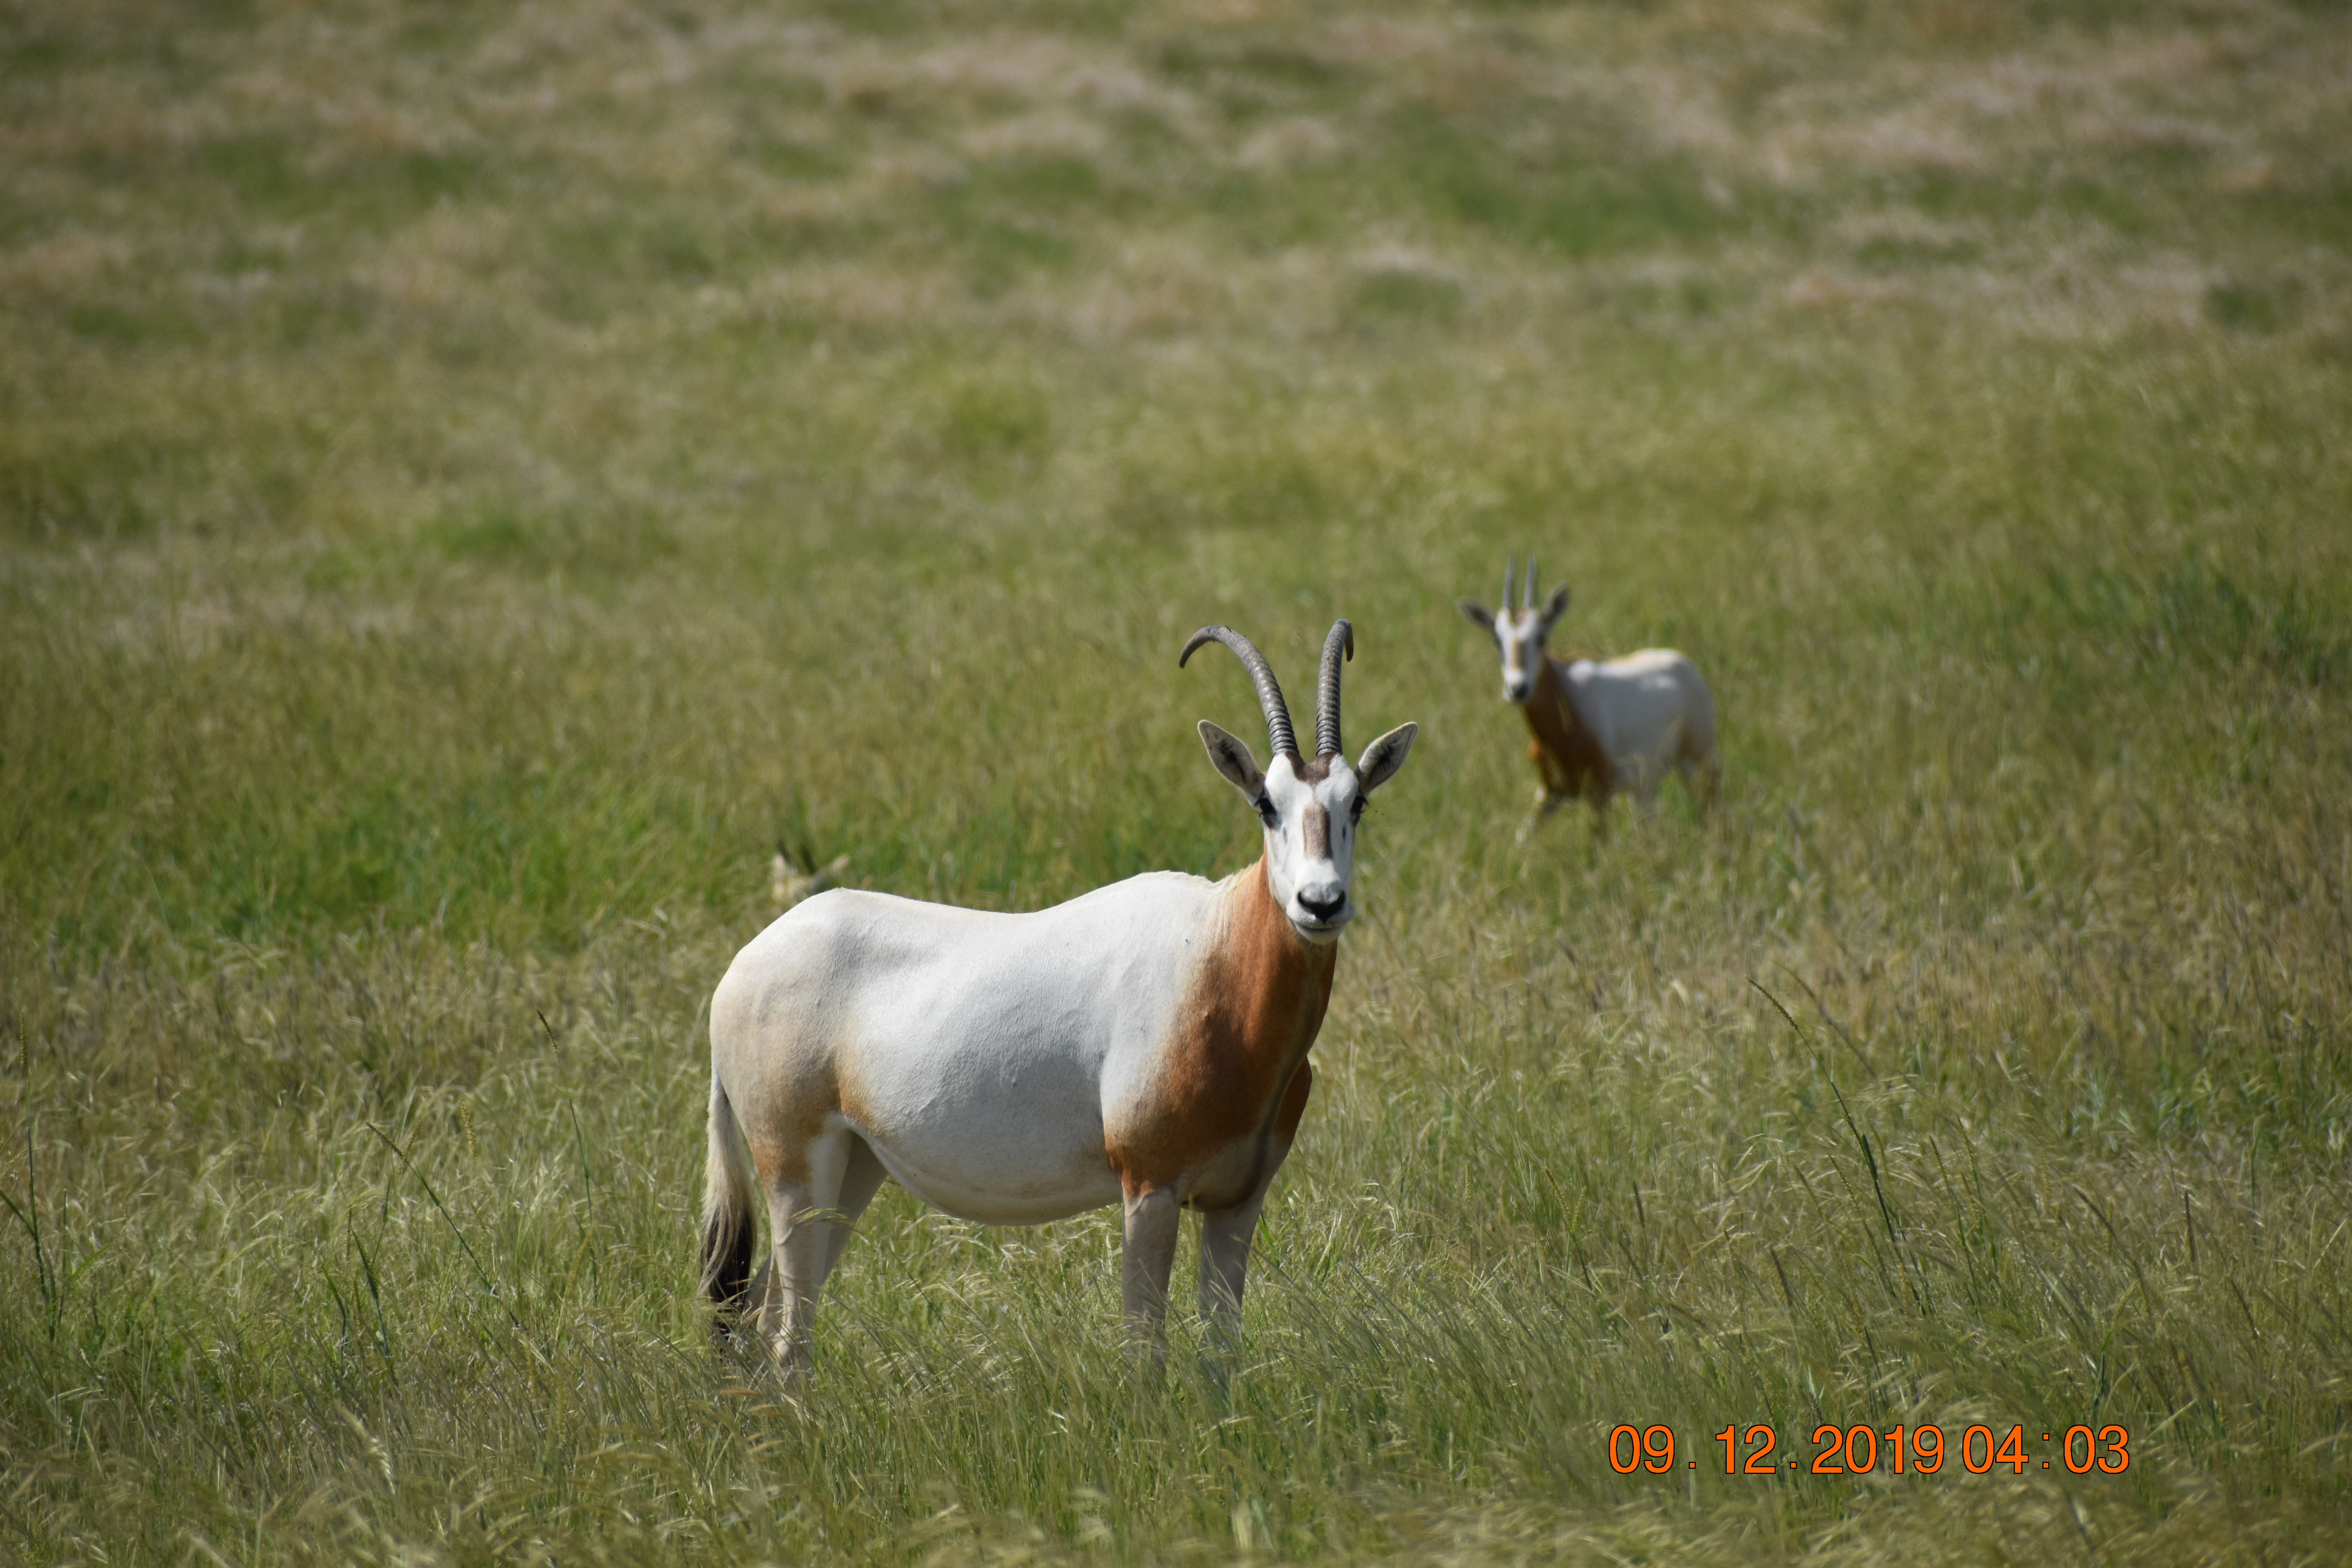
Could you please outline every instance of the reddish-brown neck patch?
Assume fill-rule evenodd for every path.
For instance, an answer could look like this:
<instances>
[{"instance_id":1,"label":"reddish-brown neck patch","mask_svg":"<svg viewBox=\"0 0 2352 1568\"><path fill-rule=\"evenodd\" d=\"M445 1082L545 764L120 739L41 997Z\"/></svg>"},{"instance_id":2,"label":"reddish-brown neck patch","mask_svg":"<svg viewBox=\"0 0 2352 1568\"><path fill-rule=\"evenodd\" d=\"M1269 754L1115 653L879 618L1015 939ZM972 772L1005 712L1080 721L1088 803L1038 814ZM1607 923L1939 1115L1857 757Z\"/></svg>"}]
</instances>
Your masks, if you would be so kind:
<instances>
[{"instance_id":1,"label":"reddish-brown neck patch","mask_svg":"<svg viewBox=\"0 0 2352 1568\"><path fill-rule=\"evenodd\" d=\"M1236 878L1226 892L1218 929L1165 1043L1150 1100L1124 1125L1108 1129L1109 1160L1130 1193L1176 1184L1212 1157L1253 1136L1265 1145L1292 1080L1320 1028L1336 969L1337 946L1311 946L1301 939L1271 894L1263 858ZM1238 1203L1247 1191L1218 1195Z\"/></svg>"},{"instance_id":2,"label":"reddish-brown neck patch","mask_svg":"<svg viewBox=\"0 0 2352 1568\"><path fill-rule=\"evenodd\" d=\"M1545 655L1531 694L1521 709L1532 736L1528 753L1538 768L1546 790L1556 795L1606 795L1614 777L1614 765L1591 732L1578 718L1567 683L1556 660Z\"/></svg>"}]
</instances>

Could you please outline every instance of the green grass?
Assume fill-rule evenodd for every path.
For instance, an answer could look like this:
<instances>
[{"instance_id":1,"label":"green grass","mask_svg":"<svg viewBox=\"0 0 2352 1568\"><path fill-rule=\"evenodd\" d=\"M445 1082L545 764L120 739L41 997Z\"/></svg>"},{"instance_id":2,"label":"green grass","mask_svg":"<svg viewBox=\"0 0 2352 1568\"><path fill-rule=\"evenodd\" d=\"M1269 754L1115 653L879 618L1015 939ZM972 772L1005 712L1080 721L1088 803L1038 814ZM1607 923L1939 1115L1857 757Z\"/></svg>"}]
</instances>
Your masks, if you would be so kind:
<instances>
[{"instance_id":1,"label":"green grass","mask_svg":"<svg viewBox=\"0 0 2352 1568\"><path fill-rule=\"evenodd\" d=\"M2262 3L1331 6L902 0L788 7L28 5L0 11L0 1540L11 1563L1115 1561L2321 1563L2352 1550L2347 1139L2352 1132L2352 122L2341 10ZM1354 619L1353 732L1421 721L1415 758L1375 807L1313 1103L1261 1233L1243 1370L1209 1383L1181 1321L1168 1386L1139 1390L1117 1346L1111 1218L995 1231L879 1199L827 1298L806 1402L708 1350L691 1284L709 990L765 919L775 846L846 856L860 886L1030 909L1146 868L1234 869L1255 838L1191 730L1253 716L1232 662L1175 669L1183 637L1214 619L1258 637L1298 693L1332 616ZM1724 808L1597 833L1579 812L1516 844L1533 782L1487 647L1451 608L1528 548L1575 590L1561 651L1682 647L1715 684L1727 753ZM2127 1472L1725 1479L1713 1433L1765 1422L1801 1457L1816 1425L2125 1426ZM1699 1469L1620 1477L1605 1456L1617 1424L1669 1424Z\"/></svg>"}]
</instances>

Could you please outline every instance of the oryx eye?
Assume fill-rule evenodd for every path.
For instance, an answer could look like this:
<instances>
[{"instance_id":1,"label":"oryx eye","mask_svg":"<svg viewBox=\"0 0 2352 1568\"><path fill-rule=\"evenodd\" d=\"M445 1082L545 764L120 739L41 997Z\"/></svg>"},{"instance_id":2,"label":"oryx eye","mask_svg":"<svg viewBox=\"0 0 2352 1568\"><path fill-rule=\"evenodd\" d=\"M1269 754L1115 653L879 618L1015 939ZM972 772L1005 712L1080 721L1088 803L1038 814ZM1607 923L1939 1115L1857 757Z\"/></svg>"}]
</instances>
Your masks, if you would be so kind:
<instances>
[{"instance_id":1,"label":"oryx eye","mask_svg":"<svg viewBox=\"0 0 2352 1568\"><path fill-rule=\"evenodd\" d=\"M1360 795L1352 803L1350 810L1350 823L1360 822L1366 809L1368 803L1367 797Z\"/></svg>"},{"instance_id":2,"label":"oryx eye","mask_svg":"<svg viewBox=\"0 0 2352 1568\"><path fill-rule=\"evenodd\" d=\"M1269 796L1262 794L1255 803L1255 807L1266 826L1270 828L1278 826L1278 820Z\"/></svg>"}]
</instances>

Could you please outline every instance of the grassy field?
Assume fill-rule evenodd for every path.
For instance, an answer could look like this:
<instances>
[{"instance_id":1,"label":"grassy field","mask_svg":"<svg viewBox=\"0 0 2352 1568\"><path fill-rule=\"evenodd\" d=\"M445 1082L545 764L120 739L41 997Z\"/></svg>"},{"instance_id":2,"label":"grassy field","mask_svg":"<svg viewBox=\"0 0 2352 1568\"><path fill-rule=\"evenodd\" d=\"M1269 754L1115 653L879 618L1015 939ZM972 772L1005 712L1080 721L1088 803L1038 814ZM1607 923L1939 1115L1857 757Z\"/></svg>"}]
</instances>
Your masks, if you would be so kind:
<instances>
[{"instance_id":1,"label":"grassy field","mask_svg":"<svg viewBox=\"0 0 2352 1568\"><path fill-rule=\"evenodd\" d=\"M2352 15L2318 0L1880 0L1346 5L1296 0L790 0L789 5L91 4L0 4L0 1562L182 1564L570 1563L2327 1563L2352 1557ZM1372 812L1314 1102L1262 1228L1243 1372L1204 1382L1181 1322L1169 1385L1139 1390L1118 1350L1114 1217L1012 1232L956 1223L886 1191L835 1276L805 1405L707 1349L693 1289L709 988L765 920L780 841L902 894L1031 909L1147 868L1223 874L1255 854L1256 827L1202 756L1193 720L1256 728L1238 666L1173 660L1203 621L1248 630L1299 693L1333 616L1356 623L1352 733L1418 719L1422 743ZM1680 646L1714 682L1726 738L1725 805L1598 834L1580 811L1515 844L1534 782L1487 644L1452 610L1526 549L1576 588L1562 651ZM1817 1425L1993 1426L2126 1428L2127 1470L1725 1477L1714 1433L1764 1422L1801 1458ZM1675 1475L1612 1471L1617 1424L1675 1429Z\"/></svg>"}]
</instances>

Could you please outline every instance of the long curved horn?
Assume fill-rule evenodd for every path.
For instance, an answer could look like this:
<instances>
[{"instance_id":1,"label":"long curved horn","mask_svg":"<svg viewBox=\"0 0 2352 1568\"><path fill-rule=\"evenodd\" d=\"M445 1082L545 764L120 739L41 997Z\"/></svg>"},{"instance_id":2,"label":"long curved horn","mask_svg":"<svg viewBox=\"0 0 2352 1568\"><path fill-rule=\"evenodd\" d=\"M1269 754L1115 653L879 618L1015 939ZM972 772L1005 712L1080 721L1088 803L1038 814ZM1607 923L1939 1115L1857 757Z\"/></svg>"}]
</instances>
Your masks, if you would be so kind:
<instances>
[{"instance_id":1,"label":"long curved horn","mask_svg":"<svg viewBox=\"0 0 2352 1568\"><path fill-rule=\"evenodd\" d=\"M1336 621L1326 639L1319 669L1317 723L1318 756L1327 756L1342 752L1340 708L1342 661L1353 658L1352 625L1344 618Z\"/></svg>"},{"instance_id":2,"label":"long curved horn","mask_svg":"<svg viewBox=\"0 0 2352 1568\"><path fill-rule=\"evenodd\" d=\"M1248 669L1266 721L1270 743L1276 755L1297 756L1297 746L1286 703L1271 667L1258 648L1244 635L1218 624L1202 627L1188 640L1180 657L1180 668L1185 665L1192 652L1209 641L1220 642L1235 653Z\"/></svg>"},{"instance_id":3,"label":"long curved horn","mask_svg":"<svg viewBox=\"0 0 2352 1568\"><path fill-rule=\"evenodd\" d=\"M1514 592L1515 577L1517 562L1515 554L1507 558L1507 568L1500 605L1505 613L1517 609Z\"/></svg>"}]
</instances>

